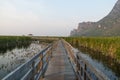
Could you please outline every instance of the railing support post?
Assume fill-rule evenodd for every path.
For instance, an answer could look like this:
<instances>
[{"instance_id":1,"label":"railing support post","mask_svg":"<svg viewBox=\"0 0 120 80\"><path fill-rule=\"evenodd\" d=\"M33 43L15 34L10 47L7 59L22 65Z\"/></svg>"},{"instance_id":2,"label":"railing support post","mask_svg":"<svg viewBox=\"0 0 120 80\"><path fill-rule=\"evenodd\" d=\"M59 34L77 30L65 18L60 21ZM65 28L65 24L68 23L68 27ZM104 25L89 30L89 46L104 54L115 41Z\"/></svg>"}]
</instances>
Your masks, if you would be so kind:
<instances>
[{"instance_id":1,"label":"railing support post","mask_svg":"<svg viewBox=\"0 0 120 80\"><path fill-rule=\"evenodd\" d=\"M86 71L87 67L86 69L86 63L84 66L84 80L86 80Z\"/></svg>"},{"instance_id":2,"label":"railing support post","mask_svg":"<svg viewBox=\"0 0 120 80\"><path fill-rule=\"evenodd\" d=\"M43 52L42 55L42 60L41 58L42 62L42 69L41 67L42 71L43 74L42 75L42 78L44 78L44 75L43 70L44 72L43 67L44 63L43 58Z\"/></svg>"},{"instance_id":3,"label":"railing support post","mask_svg":"<svg viewBox=\"0 0 120 80\"><path fill-rule=\"evenodd\" d=\"M78 61L79 59L78 55L77 57L76 62L76 70L77 74L79 74L80 69L80 65ZM80 75L77 75L76 78L76 80L79 80L79 77L78 76Z\"/></svg>"},{"instance_id":4,"label":"railing support post","mask_svg":"<svg viewBox=\"0 0 120 80\"><path fill-rule=\"evenodd\" d=\"M29 80L34 80L35 72L35 62L33 60L32 67L32 78Z\"/></svg>"}]
</instances>

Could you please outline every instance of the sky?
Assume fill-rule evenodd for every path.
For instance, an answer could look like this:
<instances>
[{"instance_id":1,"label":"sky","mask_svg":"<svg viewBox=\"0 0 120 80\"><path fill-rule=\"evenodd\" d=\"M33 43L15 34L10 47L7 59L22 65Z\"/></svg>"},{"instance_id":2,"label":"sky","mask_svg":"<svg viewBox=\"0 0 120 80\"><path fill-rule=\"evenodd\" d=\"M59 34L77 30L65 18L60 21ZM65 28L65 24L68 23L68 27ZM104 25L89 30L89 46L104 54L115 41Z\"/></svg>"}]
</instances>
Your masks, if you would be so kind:
<instances>
[{"instance_id":1,"label":"sky","mask_svg":"<svg viewBox=\"0 0 120 80\"><path fill-rule=\"evenodd\" d=\"M118 0L0 0L0 35L23 35L32 34L36 36L69 36L71 30L78 27L78 23L82 22L93 21L98 21L104 17L110 12L117 1Z\"/></svg>"}]
</instances>

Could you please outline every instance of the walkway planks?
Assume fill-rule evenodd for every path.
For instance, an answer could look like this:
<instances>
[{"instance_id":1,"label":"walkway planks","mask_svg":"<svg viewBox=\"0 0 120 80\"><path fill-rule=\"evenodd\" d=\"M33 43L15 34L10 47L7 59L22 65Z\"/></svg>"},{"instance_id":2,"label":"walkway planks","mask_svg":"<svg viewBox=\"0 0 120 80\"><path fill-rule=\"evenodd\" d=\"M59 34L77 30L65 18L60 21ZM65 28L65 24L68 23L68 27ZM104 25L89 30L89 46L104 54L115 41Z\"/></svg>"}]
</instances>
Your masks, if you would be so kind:
<instances>
[{"instance_id":1,"label":"walkway planks","mask_svg":"<svg viewBox=\"0 0 120 80\"><path fill-rule=\"evenodd\" d=\"M46 72L44 78L44 80L75 80L75 76L74 72L72 68L72 65L70 63L66 53L65 50L64 46L63 46L61 41L58 41L57 47L56 48L53 52L51 60L50 59L49 64Z\"/></svg>"}]
</instances>

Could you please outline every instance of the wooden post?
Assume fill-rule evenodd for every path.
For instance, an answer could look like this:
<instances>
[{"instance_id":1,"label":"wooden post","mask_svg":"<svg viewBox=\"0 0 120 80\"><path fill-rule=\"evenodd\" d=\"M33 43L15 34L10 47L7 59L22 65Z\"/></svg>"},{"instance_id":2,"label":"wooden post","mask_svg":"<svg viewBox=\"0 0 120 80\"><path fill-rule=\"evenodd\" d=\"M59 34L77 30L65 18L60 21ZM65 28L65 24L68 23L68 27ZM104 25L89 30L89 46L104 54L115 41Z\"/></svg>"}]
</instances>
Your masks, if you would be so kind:
<instances>
[{"instance_id":1,"label":"wooden post","mask_svg":"<svg viewBox=\"0 0 120 80\"><path fill-rule=\"evenodd\" d=\"M40 60L40 61L37 67L37 72L39 73L42 67L42 59L41 61L42 57L41 54L39 58Z\"/></svg>"},{"instance_id":2,"label":"wooden post","mask_svg":"<svg viewBox=\"0 0 120 80\"><path fill-rule=\"evenodd\" d=\"M43 53L41 54L42 56L42 60L41 58L42 62L42 68L41 68L43 74L43 70L44 72L43 67L44 63L43 58ZM43 75L42 73L42 78L44 78L44 73Z\"/></svg>"},{"instance_id":3,"label":"wooden post","mask_svg":"<svg viewBox=\"0 0 120 80\"><path fill-rule=\"evenodd\" d=\"M32 67L32 78L29 80L34 80L35 72L35 62L33 60Z\"/></svg>"},{"instance_id":4,"label":"wooden post","mask_svg":"<svg viewBox=\"0 0 120 80\"><path fill-rule=\"evenodd\" d=\"M53 45L52 46L50 50L50 56L52 59L52 57Z\"/></svg>"},{"instance_id":5,"label":"wooden post","mask_svg":"<svg viewBox=\"0 0 120 80\"><path fill-rule=\"evenodd\" d=\"M49 61L49 57L51 57L51 54L50 49L46 54L46 60L47 64Z\"/></svg>"},{"instance_id":6,"label":"wooden post","mask_svg":"<svg viewBox=\"0 0 120 80\"><path fill-rule=\"evenodd\" d=\"M78 76L76 76L76 80L79 80L79 77L80 65L78 61L79 61L79 57L77 55L76 64L76 71Z\"/></svg>"},{"instance_id":7,"label":"wooden post","mask_svg":"<svg viewBox=\"0 0 120 80\"><path fill-rule=\"evenodd\" d=\"M86 77L86 71L87 67L85 63L84 68L84 80L86 80L87 75Z\"/></svg>"}]
</instances>

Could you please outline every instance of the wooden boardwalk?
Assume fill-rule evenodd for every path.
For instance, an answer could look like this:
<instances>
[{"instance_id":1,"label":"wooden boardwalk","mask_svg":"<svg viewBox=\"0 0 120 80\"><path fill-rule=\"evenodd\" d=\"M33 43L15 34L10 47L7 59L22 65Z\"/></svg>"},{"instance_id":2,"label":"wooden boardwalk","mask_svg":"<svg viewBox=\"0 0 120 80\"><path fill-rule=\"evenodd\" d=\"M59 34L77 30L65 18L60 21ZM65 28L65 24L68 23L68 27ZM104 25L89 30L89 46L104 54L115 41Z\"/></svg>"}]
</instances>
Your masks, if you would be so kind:
<instances>
[{"instance_id":1,"label":"wooden boardwalk","mask_svg":"<svg viewBox=\"0 0 120 80\"><path fill-rule=\"evenodd\" d=\"M61 41L58 41L57 45L52 54L52 57L50 61L49 60L49 64L46 72L44 76L44 80L75 80L75 74L73 70L72 65L71 65L66 52L64 46L63 46Z\"/></svg>"},{"instance_id":2,"label":"wooden boardwalk","mask_svg":"<svg viewBox=\"0 0 120 80\"><path fill-rule=\"evenodd\" d=\"M67 42L63 40L59 40L52 44L48 45L45 49L38 53L33 57L29 60L14 70L2 79L3 80L110 80L107 76L102 73L97 69L92 66L88 61L81 57L82 56L78 53L74 54L74 52L72 52L72 46ZM68 57L69 55L69 59Z\"/></svg>"}]
</instances>

